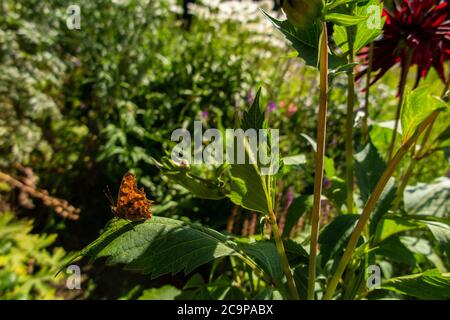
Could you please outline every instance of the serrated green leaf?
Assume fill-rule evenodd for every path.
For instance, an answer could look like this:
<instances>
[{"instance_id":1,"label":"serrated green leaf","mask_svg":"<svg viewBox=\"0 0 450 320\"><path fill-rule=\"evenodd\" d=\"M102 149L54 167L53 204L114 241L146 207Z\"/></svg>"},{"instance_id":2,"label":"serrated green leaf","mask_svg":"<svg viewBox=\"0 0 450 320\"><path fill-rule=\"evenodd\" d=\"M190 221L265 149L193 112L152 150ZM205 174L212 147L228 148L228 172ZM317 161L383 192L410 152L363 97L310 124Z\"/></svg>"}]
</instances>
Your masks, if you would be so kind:
<instances>
[{"instance_id":1,"label":"serrated green leaf","mask_svg":"<svg viewBox=\"0 0 450 320\"><path fill-rule=\"evenodd\" d=\"M401 294L427 300L440 299L450 299L450 273L441 273L436 270L428 270L423 273L399 277L390 279L383 283L380 288L393 291Z\"/></svg>"},{"instance_id":2,"label":"serrated green leaf","mask_svg":"<svg viewBox=\"0 0 450 320\"><path fill-rule=\"evenodd\" d=\"M322 32L322 26L316 22L309 25L309 26L302 28L298 28L293 25L287 20L282 21L274 18L264 12L264 13L274 25L291 43L294 49L298 51L298 56L304 60L307 65L317 68L319 61L318 62L319 44L320 36ZM333 69L346 63L345 59L334 55L329 54L329 68Z\"/></svg>"},{"instance_id":3,"label":"serrated green leaf","mask_svg":"<svg viewBox=\"0 0 450 320\"><path fill-rule=\"evenodd\" d=\"M450 179L446 177L441 177L428 184L420 183L414 186L407 186L403 195L405 212L409 215L429 215L437 217L448 217L448 213L450 212Z\"/></svg>"},{"instance_id":4,"label":"serrated green leaf","mask_svg":"<svg viewBox=\"0 0 450 320\"><path fill-rule=\"evenodd\" d=\"M141 222L131 222L121 219L113 219L109 224L105 232L96 240L79 252L78 256L88 256L94 259L106 257L108 265L124 264L126 268L148 274L153 278L169 273L174 274L182 271L189 273L199 266L221 257L230 256L235 256L244 260L252 258L243 255L237 244L229 240L222 234L214 230L198 225L162 217L153 217L152 219Z\"/></svg>"},{"instance_id":5,"label":"serrated green leaf","mask_svg":"<svg viewBox=\"0 0 450 320\"><path fill-rule=\"evenodd\" d=\"M448 108L448 105L442 100L431 95L428 87L421 87L411 91L408 89L405 90L405 94L404 101L402 106L401 123L403 133L402 138L403 142L407 141L415 132L420 124L435 110Z\"/></svg>"}]
</instances>

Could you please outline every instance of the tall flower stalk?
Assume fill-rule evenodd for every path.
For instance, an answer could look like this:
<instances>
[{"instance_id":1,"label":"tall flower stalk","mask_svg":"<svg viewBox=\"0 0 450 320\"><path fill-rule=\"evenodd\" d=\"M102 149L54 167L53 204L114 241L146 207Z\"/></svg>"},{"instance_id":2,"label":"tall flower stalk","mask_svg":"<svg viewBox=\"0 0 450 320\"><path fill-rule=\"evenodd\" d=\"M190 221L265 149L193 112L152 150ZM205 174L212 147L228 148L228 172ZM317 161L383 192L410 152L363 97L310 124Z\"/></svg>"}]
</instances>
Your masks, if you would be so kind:
<instances>
[{"instance_id":1,"label":"tall flower stalk","mask_svg":"<svg viewBox=\"0 0 450 320\"><path fill-rule=\"evenodd\" d=\"M354 180L353 159L353 119L355 100L355 78L353 68L347 72L347 107L346 122L345 145L346 176L346 180L347 198L346 196L347 211L349 214L353 213L353 184ZM348 57L348 63L351 64L354 60L354 27L347 27L347 35L349 48Z\"/></svg>"},{"instance_id":2,"label":"tall flower stalk","mask_svg":"<svg viewBox=\"0 0 450 320\"><path fill-rule=\"evenodd\" d=\"M389 162L385 170L379 180L367 202L351 236L341 259L331 279L328 284L324 299L327 300L332 299L333 295L340 280L355 250L358 240L362 233L374 208L378 201L387 183L403 158L407 153L412 145L416 142L417 138L433 123L441 110L436 110L421 124L413 136L403 143L394 156Z\"/></svg>"},{"instance_id":3,"label":"tall flower stalk","mask_svg":"<svg viewBox=\"0 0 450 320\"><path fill-rule=\"evenodd\" d=\"M322 188L323 180L325 145L327 108L328 100L328 40L327 27L324 21L320 45L320 58L319 62L320 66L320 90L317 135L317 151L314 186L314 195L311 225L311 234L310 247L309 266L308 289L307 296L309 300L314 300L315 296L315 289L317 250L319 226Z\"/></svg>"}]
</instances>

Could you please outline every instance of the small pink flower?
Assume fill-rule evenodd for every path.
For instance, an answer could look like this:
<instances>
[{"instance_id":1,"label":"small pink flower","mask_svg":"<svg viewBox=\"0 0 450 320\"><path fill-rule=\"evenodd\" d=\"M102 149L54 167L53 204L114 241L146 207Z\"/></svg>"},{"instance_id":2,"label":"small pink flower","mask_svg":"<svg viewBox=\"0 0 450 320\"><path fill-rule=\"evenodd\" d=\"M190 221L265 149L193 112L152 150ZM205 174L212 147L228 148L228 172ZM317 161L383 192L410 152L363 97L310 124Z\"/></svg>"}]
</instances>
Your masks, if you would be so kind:
<instances>
[{"instance_id":1,"label":"small pink flower","mask_svg":"<svg viewBox=\"0 0 450 320\"><path fill-rule=\"evenodd\" d=\"M292 117L298 110L298 108L294 103L290 103L288 107L287 112L288 117Z\"/></svg>"}]
</instances>

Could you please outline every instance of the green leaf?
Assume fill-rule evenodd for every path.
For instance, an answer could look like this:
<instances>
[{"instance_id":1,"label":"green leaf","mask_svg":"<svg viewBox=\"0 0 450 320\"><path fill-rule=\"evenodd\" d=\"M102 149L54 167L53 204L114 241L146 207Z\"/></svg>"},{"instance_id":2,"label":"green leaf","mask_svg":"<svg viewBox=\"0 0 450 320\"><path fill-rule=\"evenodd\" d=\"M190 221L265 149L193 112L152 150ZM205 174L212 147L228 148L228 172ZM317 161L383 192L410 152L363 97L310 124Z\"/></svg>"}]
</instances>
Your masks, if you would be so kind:
<instances>
[{"instance_id":1,"label":"green leaf","mask_svg":"<svg viewBox=\"0 0 450 320\"><path fill-rule=\"evenodd\" d=\"M288 210L286 214L285 226L282 234L289 235L292 229L298 222L298 221L304 213L312 207L312 203L313 199L312 195L303 195L294 199L290 206L289 206Z\"/></svg>"},{"instance_id":2,"label":"green leaf","mask_svg":"<svg viewBox=\"0 0 450 320\"><path fill-rule=\"evenodd\" d=\"M359 4L354 8L353 15L360 17L365 17L360 22L356 24L356 33L354 39L354 51L357 52L374 40L378 36L381 34L384 23L384 18L381 17L383 4L376 0L369 0L369 1ZM346 26L340 26L335 26L333 36L337 45L345 52L349 50L348 43Z\"/></svg>"},{"instance_id":3,"label":"green leaf","mask_svg":"<svg viewBox=\"0 0 450 320\"><path fill-rule=\"evenodd\" d=\"M369 140L368 144L359 152L355 154L356 177L356 181L361 193L361 197L364 202L368 200L379 179L386 168L386 165L382 158L373 144L371 140Z\"/></svg>"},{"instance_id":4,"label":"green leaf","mask_svg":"<svg viewBox=\"0 0 450 320\"><path fill-rule=\"evenodd\" d=\"M258 241L248 244L242 244L241 246L243 251L254 259L258 264L276 283L281 285L283 276L284 275L282 266L281 261L274 242L268 240L266 241Z\"/></svg>"},{"instance_id":5,"label":"green leaf","mask_svg":"<svg viewBox=\"0 0 450 320\"><path fill-rule=\"evenodd\" d=\"M153 288L145 290L142 294L138 299L139 300L174 300L176 296L178 296L181 292L181 290L180 290L175 287L171 285L165 285L159 288Z\"/></svg>"},{"instance_id":6,"label":"green leaf","mask_svg":"<svg viewBox=\"0 0 450 320\"><path fill-rule=\"evenodd\" d=\"M330 13L325 16L325 21L332 22L340 26L352 26L367 20L367 17L363 16L363 17L344 14L338 13Z\"/></svg>"},{"instance_id":7,"label":"green leaf","mask_svg":"<svg viewBox=\"0 0 450 320\"><path fill-rule=\"evenodd\" d=\"M227 179L229 190L227 193L227 197L234 203L247 209L256 211L264 214L268 213L270 209L267 200L264 186L263 186L261 177L255 165L249 164L236 164L230 166L230 174Z\"/></svg>"},{"instance_id":8,"label":"green leaf","mask_svg":"<svg viewBox=\"0 0 450 320\"><path fill-rule=\"evenodd\" d=\"M260 98L261 88L259 88L251 106L248 110L244 112L243 117L241 121L241 127L244 131L248 129L254 129L258 130L263 128L265 118L264 113L260 106Z\"/></svg>"},{"instance_id":9,"label":"green leaf","mask_svg":"<svg viewBox=\"0 0 450 320\"><path fill-rule=\"evenodd\" d=\"M347 214L338 216L329 223L323 230L320 234L318 241L320 245L321 266L324 267L327 262L335 257L339 255L344 248L347 243L360 216L355 214Z\"/></svg>"},{"instance_id":10,"label":"green leaf","mask_svg":"<svg viewBox=\"0 0 450 320\"><path fill-rule=\"evenodd\" d=\"M322 32L322 26L316 22L311 24L307 27L301 28L296 27L287 20L282 21L274 18L264 12L264 13L274 25L291 43L294 49L298 52L298 56L304 60L307 65L317 68L319 61L318 62L319 44L320 36ZM333 69L341 65L346 64L345 58L338 57L330 54L329 57L329 68Z\"/></svg>"},{"instance_id":11,"label":"green leaf","mask_svg":"<svg viewBox=\"0 0 450 320\"><path fill-rule=\"evenodd\" d=\"M420 228L424 228L425 224L409 219L403 217L397 216L387 217L380 220L377 226L374 243L375 244L386 239L391 236L405 231L418 229Z\"/></svg>"},{"instance_id":12,"label":"green leaf","mask_svg":"<svg viewBox=\"0 0 450 320\"><path fill-rule=\"evenodd\" d=\"M293 165L298 166L307 164L306 157L304 154L297 154L299 155L290 156L282 158L282 161L284 165Z\"/></svg>"},{"instance_id":13,"label":"green leaf","mask_svg":"<svg viewBox=\"0 0 450 320\"><path fill-rule=\"evenodd\" d=\"M432 221L427 221L425 222L436 240L438 241L442 249L442 252L445 253L447 262L450 266L450 225L445 223L438 222Z\"/></svg>"},{"instance_id":14,"label":"green leaf","mask_svg":"<svg viewBox=\"0 0 450 320\"><path fill-rule=\"evenodd\" d=\"M330 2L326 4L326 8L327 12L330 11L330 10L342 5L358 3L359 2L364 2L368 0L336 0L334 1L330 1Z\"/></svg>"},{"instance_id":15,"label":"green leaf","mask_svg":"<svg viewBox=\"0 0 450 320\"><path fill-rule=\"evenodd\" d=\"M82 256L87 256L96 259L107 256L107 265L123 264L129 269L139 271L145 274L149 274L153 278L169 273L173 274L183 271L187 274L199 266L221 257L234 256L247 260L252 258L243 255L237 244L229 240L222 234L214 230L198 225L167 218L157 216L142 222L132 222L122 219L115 219L111 220L105 232L97 239L78 253L77 257Z\"/></svg>"},{"instance_id":16,"label":"green leaf","mask_svg":"<svg viewBox=\"0 0 450 320\"><path fill-rule=\"evenodd\" d=\"M301 300L306 300L307 298L308 282L308 266L306 265L301 265L295 268L294 269L294 280Z\"/></svg>"},{"instance_id":17,"label":"green leaf","mask_svg":"<svg viewBox=\"0 0 450 320\"><path fill-rule=\"evenodd\" d=\"M411 91L407 88L405 91L404 101L402 107L401 122L403 135L402 136L403 142L407 141L415 132L420 124L435 110L448 108L445 102L438 98L431 95L428 87L421 87Z\"/></svg>"},{"instance_id":18,"label":"green leaf","mask_svg":"<svg viewBox=\"0 0 450 320\"><path fill-rule=\"evenodd\" d=\"M293 268L301 264L306 265L309 263L309 255L307 251L298 243L294 241L289 239L284 241L283 240L286 253L289 263L289 265Z\"/></svg>"},{"instance_id":19,"label":"green leaf","mask_svg":"<svg viewBox=\"0 0 450 320\"><path fill-rule=\"evenodd\" d=\"M404 263L413 267L416 265L415 255L402 243L398 237L392 236L394 237L390 237L378 244L378 248L375 250L376 254L386 257L392 260L397 262Z\"/></svg>"},{"instance_id":20,"label":"green leaf","mask_svg":"<svg viewBox=\"0 0 450 320\"><path fill-rule=\"evenodd\" d=\"M448 213L450 212L450 179L446 177L441 177L428 184L420 183L414 186L408 186L405 190L403 195L404 203L404 209L408 215L428 215L438 217L448 217Z\"/></svg>"},{"instance_id":21,"label":"green leaf","mask_svg":"<svg viewBox=\"0 0 450 320\"><path fill-rule=\"evenodd\" d=\"M169 159L164 157L161 161L162 163L155 162L158 167L165 176L182 186L191 192L194 196L205 199L219 200L225 198L220 182L216 178L215 180L202 178L193 173L191 168L183 168L178 166Z\"/></svg>"},{"instance_id":22,"label":"green leaf","mask_svg":"<svg viewBox=\"0 0 450 320\"><path fill-rule=\"evenodd\" d=\"M382 282L381 288L416 298L430 300L439 299L443 299L445 300L450 299L450 273L440 273L439 271L432 269L434 270L428 270L423 273L399 277L390 279L383 283Z\"/></svg>"},{"instance_id":23,"label":"green leaf","mask_svg":"<svg viewBox=\"0 0 450 320\"><path fill-rule=\"evenodd\" d=\"M386 165L384 161L370 139L368 143L360 152L355 155L356 181L361 193L361 197L364 203L368 200L380 178L386 168ZM370 234L373 235L376 230L378 222L389 209L392 202L395 198L396 192L395 184L393 178L391 178L383 191L371 217L370 226Z\"/></svg>"}]
</instances>

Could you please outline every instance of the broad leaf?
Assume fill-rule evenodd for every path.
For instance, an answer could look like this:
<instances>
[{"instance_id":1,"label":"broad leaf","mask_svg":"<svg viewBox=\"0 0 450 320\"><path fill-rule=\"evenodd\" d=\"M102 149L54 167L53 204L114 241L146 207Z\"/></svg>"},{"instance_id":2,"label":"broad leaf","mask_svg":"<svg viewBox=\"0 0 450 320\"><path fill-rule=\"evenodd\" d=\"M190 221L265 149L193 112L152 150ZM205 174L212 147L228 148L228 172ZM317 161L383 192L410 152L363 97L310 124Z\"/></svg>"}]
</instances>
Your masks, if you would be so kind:
<instances>
[{"instance_id":1,"label":"broad leaf","mask_svg":"<svg viewBox=\"0 0 450 320\"><path fill-rule=\"evenodd\" d=\"M265 214L267 214L270 210L261 177L255 165L249 164L236 164L230 166L230 175L226 178L229 186L229 190L227 196L232 202L247 209L256 211Z\"/></svg>"},{"instance_id":2,"label":"broad leaf","mask_svg":"<svg viewBox=\"0 0 450 320\"><path fill-rule=\"evenodd\" d=\"M392 260L400 263L404 263L413 267L416 265L415 255L402 243L398 237L392 236L383 241L377 245L377 249L375 251L376 254L386 257Z\"/></svg>"},{"instance_id":3,"label":"broad leaf","mask_svg":"<svg viewBox=\"0 0 450 320\"><path fill-rule=\"evenodd\" d=\"M303 195L294 199L288 209L286 216L285 224L283 232L284 235L289 235L292 229L298 222L298 221L304 213L312 207L312 195Z\"/></svg>"},{"instance_id":4,"label":"broad leaf","mask_svg":"<svg viewBox=\"0 0 450 320\"><path fill-rule=\"evenodd\" d=\"M355 214L348 214L344 215L338 216L326 226L320 234L318 241L320 245L321 266L324 267L328 261L336 256L340 255L347 243L360 216Z\"/></svg>"},{"instance_id":5,"label":"broad leaf","mask_svg":"<svg viewBox=\"0 0 450 320\"><path fill-rule=\"evenodd\" d=\"M198 225L162 217L153 217L152 219L141 222L131 222L121 219L112 219L105 232L96 240L79 252L77 256L88 256L95 259L107 256L107 264L111 265L118 264L124 264L126 268L148 274L153 278L169 273L175 274L182 271L189 273L199 266L221 257L230 256L235 256L244 260L252 258L243 255L237 244L229 240L222 234L214 230Z\"/></svg>"},{"instance_id":6,"label":"broad leaf","mask_svg":"<svg viewBox=\"0 0 450 320\"><path fill-rule=\"evenodd\" d=\"M377 226L374 243L375 244L386 239L391 236L396 234L410 230L420 229L425 227L425 224L411 219L407 219L403 217L399 216L393 216L391 217L386 217L380 220Z\"/></svg>"},{"instance_id":7,"label":"broad leaf","mask_svg":"<svg viewBox=\"0 0 450 320\"><path fill-rule=\"evenodd\" d=\"M313 23L307 27L302 28L298 28L293 25L287 20L282 21L274 18L265 13L265 14L279 31L284 35L298 53L298 56L304 60L307 65L317 68L319 63L318 59L319 47L319 42L322 29L321 25L317 22ZM333 69L346 63L345 59L329 54L329 68Z\"/></svg>"},{"instance_id":8,"label":"broad leaf","mask_svg":"<svg viewBox=\"0 0 450 320\"><path fill-rule=\"evenodd\" d=\"M271 277L276 283L281 285L283 276L283 270L280 258L277 251L274 241L258 241L253 243L247 244L242 244L241 246L244 252L253 258L264 271L271 276Z\"/></svg>"},{"instance_id":9,"label":"broad leaf","mask_svg":"<svg viewBox=\"0 0 450 320\"><path fill-rule=\"evenodd\" d=\"M436 270L428 270L423 273L399 277L390 279L383 283L380 288L393 291L398 293L417 298L430 300L437 299L442 299L446 300L450 299L450 273L440 273Z\"/></svg>"},{"instance_id":10,"label":"broad leaf","mask_svg":"<svg viewBox=\"0 0 450 320\"><path fill-rule=\"evenodd\" d=\"M368 200L380 178L386 168L386 164L380 155L370 139L369 142L359 153L355 154L356 180L361 193L361 197L364 203ZM388 211L392 202L395 198L396 192L395 184L393 178L391 178L386 185L372 214L370 222L370 233L372 236L375 232L379 221Z\"/></svg>"},{"instance_id":11,"label":"broad leaf","mask_svg":"<svg viewBox=\"0 0 450 320\"><path fill-rule=\"evenodd\" d=\"M402 107L401 122L403 135L402 136L403 142L409 139L414 133L422 122L435 110L448 108L445 102L438 98L431 95L428 87L422 87L411 91L407 89L405 93L404 101Z\"/></svg>"},{"instance_id":12,"label":"broad leaf","mask_svg":"<svg viewBox=\"0 0 450 320\"><path fill-rule=\"evenodd\" d=\"M375 39L379 34L380 36L384 23L384 18L381 17L383 4L376 0L370 0L362 4L356 5L353 14L359 17L364 17L365 19L356 24L356 32L354 42L354 51L356 53ZM348 46L347 31L345 26L335 26L333 36L338 46L342 48L344 52L347 52L349 48Z\"/></svg>"},{"instance_id":13,"label":"broad leaf","mask_svg":"<svg viewBox=\"0 0 450 320\"><path fill-rule=\"evenodd\" d=\"M405 190L403 195L404 203L404 209L408 215L429 215L437 217L448 217L448 213L450 212L450 179L446 177L441 177L428 184L420 183L414 186L408 186Z\"/></svg>"}]
</instances>

